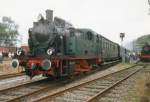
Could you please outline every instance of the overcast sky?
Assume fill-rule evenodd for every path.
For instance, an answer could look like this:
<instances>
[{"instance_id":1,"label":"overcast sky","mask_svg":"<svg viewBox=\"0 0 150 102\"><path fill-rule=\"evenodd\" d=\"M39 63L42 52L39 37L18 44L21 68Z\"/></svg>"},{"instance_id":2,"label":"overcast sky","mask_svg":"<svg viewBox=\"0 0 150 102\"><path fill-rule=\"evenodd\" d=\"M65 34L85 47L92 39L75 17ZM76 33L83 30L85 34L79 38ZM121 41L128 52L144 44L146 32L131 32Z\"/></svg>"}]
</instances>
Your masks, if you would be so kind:
<instances>
[{"instance_id":1,"label":"overcast sky","mask_svg":"<svg viewBox=\"0 0 150 102\"><path fill-rule=\"evenodd\" d=\"M148 15L149 11L150 5L148 5L148 0L0 0L0 18L2 18L2 16L6 16L10 17L20 26L19 29L19 33L23 35L23 43L27 43L28 33L28 28L32 27L33 21L36 21L39 14L40 13L44 15L45 17L45 11L46 9L50 9L54 10L54 16L57 16L62 18L72 23L75 27L82 28L90 28L94 30L96 32L106 37L115 42L120 43L119 33L122 32L126 33L125 42L128 42L142 35L149 34L150 34L150 15Z\"/></svg>"}]
</instances>

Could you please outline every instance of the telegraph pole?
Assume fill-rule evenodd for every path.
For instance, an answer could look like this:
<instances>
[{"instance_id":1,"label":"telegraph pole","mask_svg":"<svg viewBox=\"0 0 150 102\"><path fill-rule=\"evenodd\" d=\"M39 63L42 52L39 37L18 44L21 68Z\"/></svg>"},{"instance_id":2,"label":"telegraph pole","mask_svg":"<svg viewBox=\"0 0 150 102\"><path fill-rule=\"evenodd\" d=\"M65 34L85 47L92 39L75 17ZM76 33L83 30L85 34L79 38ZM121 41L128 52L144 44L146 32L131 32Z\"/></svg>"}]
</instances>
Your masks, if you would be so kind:
<instances>
[{"instance_id":1,"label":"telegraph pole","mask_svg":"<svg viewBox=\"0 0 150 102\"><path fill-rule=\"evenodd\" d=\"M120 33L121 43L121 54L123 64L125 61L125 52L123 48L123 40L125 36L125 33Z\"/></svg>"}]
</instances>

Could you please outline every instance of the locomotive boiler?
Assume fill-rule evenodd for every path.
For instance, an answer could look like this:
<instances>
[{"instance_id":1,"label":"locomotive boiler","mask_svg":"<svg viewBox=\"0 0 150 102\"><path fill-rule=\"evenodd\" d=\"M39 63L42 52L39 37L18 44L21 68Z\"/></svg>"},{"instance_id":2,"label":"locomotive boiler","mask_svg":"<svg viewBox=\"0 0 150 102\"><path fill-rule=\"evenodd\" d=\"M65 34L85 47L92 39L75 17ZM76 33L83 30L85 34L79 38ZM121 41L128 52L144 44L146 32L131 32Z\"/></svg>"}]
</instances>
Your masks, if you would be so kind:
<instances>
[{"instance_id":1,"label":"locomotive boiler","mask_svg":"<svg viewBox=\"0 0 150 102\"><path fill-rule=\"evenodd\" d=\"M13 68L20 66L24 67L26 74L30 76L31 77L41 74L48 77L54 77L73 76L82 73L90 72L90 71L100 67L98 67L98 66L105 62L114 60L118 60L120 57L120 46L117 44L107 39L106 38L90 29L84 29L74 28L71 23L68 22L60 18L56 17L55 16L53 20L53 11L51 10L46 10L46 20L41 14L39 17L38 21L33 23L33 27L29 29L28 34L29 34L28 45L30 49L30 50L26 55L22 49L17 51L17 57L13 59L12 64Z\"/></svg>"}]
</instances>

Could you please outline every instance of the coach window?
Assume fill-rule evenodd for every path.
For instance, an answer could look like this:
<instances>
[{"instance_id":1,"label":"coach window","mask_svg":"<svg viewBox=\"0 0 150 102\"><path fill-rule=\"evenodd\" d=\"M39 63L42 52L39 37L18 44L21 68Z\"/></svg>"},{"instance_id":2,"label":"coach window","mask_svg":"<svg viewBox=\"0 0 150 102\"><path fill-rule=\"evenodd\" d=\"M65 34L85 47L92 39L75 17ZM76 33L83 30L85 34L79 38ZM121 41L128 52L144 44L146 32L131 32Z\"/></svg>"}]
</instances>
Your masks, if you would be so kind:
<instances>
[{"instance_id":1,"label":"coach window","mask_svg":"<svg viewBox=\"0 0 150 102\"><path fill-rule=\"evenodd\" d=\"M100 39L100 37L97 33L96 38L96 42L98 43Z\"/></svg>"},{"instance_id":2,"label":"coach window","mask_svg":"<svg viewBox=\"0 0 150 102\"><path fill-rule=\"evenodd\" d=\"M113 50L115 51L115 46L113 46Z\"/></svg>"},{"instance_id":3,"label":"coach window","mask_svg":"<svg viewBox=\"0 0 150 102\"><path fill-rule=\"evenodd\" d=\"M92 40L93 39L93 35L89 30L87 33L87 38L88 40Z\"/></svg>"},{"instance_id":4,"label":"coach window","mask_svg":"<svg viewBox=\"0 0 150 102\"><path fill-rule=\"evenodd\" d=\"M74 32L70 32L70 36L73 37L75 36Z\"/></svg>"},{"instance_id":5,"label":"coach window","mask_svg":"<svg viewBox=\"0 0 150 102\"><path fill-rule=\"evenodd\" d=\"M83 33L81 33L81 38L84 39L85 39L85 34Z\"/></svg>"}]
</instances>

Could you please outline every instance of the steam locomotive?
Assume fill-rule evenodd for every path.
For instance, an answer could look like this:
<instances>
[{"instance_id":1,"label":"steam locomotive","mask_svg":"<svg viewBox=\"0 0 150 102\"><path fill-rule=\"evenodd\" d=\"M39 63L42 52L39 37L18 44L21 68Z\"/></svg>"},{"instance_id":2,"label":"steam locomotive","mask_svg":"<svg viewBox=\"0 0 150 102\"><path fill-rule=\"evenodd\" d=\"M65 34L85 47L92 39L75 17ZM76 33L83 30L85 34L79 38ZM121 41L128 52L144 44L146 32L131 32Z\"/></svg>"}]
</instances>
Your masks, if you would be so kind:
<instances>
[{"instance_id":1,"label":"steam locomotive","mask_svg":"<svg viewBox=\"0 0 150 102\"><path fill-rule=\"evenodd\" d=\"M77 75L83 73L89 72L95 69L100 67L98 66L105 62L114 61L120 59L120 47L118 44L111 41L99 34L90 29L81 29L73 27L72 24L60 18L56 17L55 16L53 21L53 11L51 10L46 10L46 20L41 14L39 17L38 21L33 23L33 27L29 29L28 33L29 33L28 45L29 45L30 50L26 55L23 50L19 49L17 52L17 56L12 62L12 66L15 68L19 66L23 66L27 75L31 77L41 74L47 77L55 77L72 76Z\"/></svg>"},{"instance_id":2,"label":"steam locomotive","mask_svg":"<svg viewBox=\"0 0 150 102\"><path fill-rule=\"evenodd\" d=\"M150 61L150 45L147 43L146 42L141 51L141 56L140 57L142 61Z\"/></svg>"}]
</instances>

